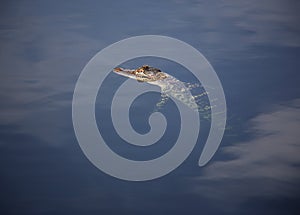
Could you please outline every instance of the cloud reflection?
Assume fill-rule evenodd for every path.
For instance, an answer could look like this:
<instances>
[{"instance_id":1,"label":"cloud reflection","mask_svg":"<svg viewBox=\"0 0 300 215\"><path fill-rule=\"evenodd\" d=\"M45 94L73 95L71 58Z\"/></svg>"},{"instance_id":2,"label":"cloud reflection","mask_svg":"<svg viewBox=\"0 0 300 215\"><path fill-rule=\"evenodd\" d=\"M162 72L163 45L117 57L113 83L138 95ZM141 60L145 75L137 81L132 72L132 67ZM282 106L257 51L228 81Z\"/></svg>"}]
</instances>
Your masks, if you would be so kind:
<instances>
[{"instance_id":1,"label":"cloud reflection","mask_svg":"<svg viewBox=\"0 0 300 215\"><path fill-rule=\"evenodd\" d=\"M299 143L300 135L299 131L300 125L300 99L296 99L286 105L279 105L270 113L262 114L254 118L251 122L252 128L250 131L255 134L254 138L248 141L234 144L224 148L223 152L228 155L235 156L233 160L218 161L205 168L202 176L195 179L193 190L200 194L216 200L227 199L230 204L239 203L243 202L252 197L275 198L288 198L297 197L299 190L294 188L299 187L300 175L299 169L300 161L300 141ZM228 200L227 196L233 197Z\"/></svg>"}]
</instances>

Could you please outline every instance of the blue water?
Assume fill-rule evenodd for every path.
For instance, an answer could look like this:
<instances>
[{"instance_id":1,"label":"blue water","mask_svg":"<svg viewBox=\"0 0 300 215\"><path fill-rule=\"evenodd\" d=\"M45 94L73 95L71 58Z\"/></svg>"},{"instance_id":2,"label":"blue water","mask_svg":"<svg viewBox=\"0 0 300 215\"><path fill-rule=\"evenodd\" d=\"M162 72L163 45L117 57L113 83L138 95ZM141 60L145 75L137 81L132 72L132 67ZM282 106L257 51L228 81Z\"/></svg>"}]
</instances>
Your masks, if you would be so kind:
<instances>
[{"instance_id":1,"label":"blue water","mask_svg":"<svg viewBox=\"0 0 300 215\"><path fill-rule=\"evenodd\" d=\"M70 2L60 1L11 1L2 3L0 17L0 67L1 71L0 88L0 164L1 214L188 214L299 214L299 182L299 153L300 91L299 87L300 51L299 2L294 0L212 1L79 1ZM173 172L161 178L145 182L128 182L111 177L94 167L82 152L76 139L72 123L72 97L76 82L83 68L96 53L111 44L125 38L146 34L164 35L182 40L199 50L213 66L223 86L228 110L228 120L221 146L207 166L200 168L197 163L208 134L209 120L204 121L196 147L186 161ZM181 124L176 118L178 110L171 100L161 109L170 123L163 138L155 145L146 148L133 146L120 139L114 130L109 114L109 106L114 90L127 79L110 72L99 92L96 103L96 117L98 125L109 145L115 152L130 159L147 160L161 156L172 148ZM137 132L145 133L150 130L147 120L161 96L157 93L149 93L139 97L131 106L130 119ZM197 82L191 73L175 62L154 58L139 58L126 62L120 66L132 68L147 64L160 68L184 82L191 83Z\"/></svg>"}]
</instances>

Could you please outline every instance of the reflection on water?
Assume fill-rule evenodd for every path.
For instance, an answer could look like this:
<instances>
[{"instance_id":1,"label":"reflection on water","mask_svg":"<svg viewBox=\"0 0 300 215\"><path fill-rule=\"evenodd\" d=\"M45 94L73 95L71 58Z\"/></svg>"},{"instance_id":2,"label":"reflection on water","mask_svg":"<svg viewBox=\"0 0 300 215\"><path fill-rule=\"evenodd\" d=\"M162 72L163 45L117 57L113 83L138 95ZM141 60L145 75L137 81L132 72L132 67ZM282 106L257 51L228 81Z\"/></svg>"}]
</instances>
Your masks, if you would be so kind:
<instances>
[{"instance_id":1,"label":"reflection on water","mask_svg":"<svg viewBox=\"0 0 300 215\"><path fill-rule=\"evenodd\" d=\"M2 4L0 16L0 66L1 70L0 89L0 127L1 209L4 214L121 214L130 214L143 212L150 214L181 214L185 213L222 214L296 214L299 209L299 134L299 100L299 74L300 67L299 4L297 0L209 1L114 1L92 1L90 5L76 0L72 4L62 1L10 1ZM201 169L195 166L204 140L199 140L193 155L175 172L161 179L144 183L128 183L108 177L90 164L80 150L73 132L71 113L72 94L80 71L93 55L108 45L126 37L144 34L154 34L167 35L183 40L200 50L214 67L222 83L225 92L228 110L230 132L226 132L220 149L207 168ZM144 64L155 65L182 82L190 90L203 118L209 119L210 109L214 108L207 99L207 93L184 68L179 68L168 62L159 62L141 59L122 64L123 68L135 68ZM151 112L160 100L158 95L145 95L133 104L133 127L141 133L147 132L148 126L145 122L145 112ZM106 94L95 106L103 120L111 114L107 111L112 89L123 81L122 77L110 75L102 89ZM170 149L180 125L174 123L168 130L169 136L162 137L167 144L153 147L145 158L159 156ZM142 160L133 150L126 148L121 141L114 146L117 152ZM178 112L171 101L162 100L162 111L168 110L168 118L172 119ZM112 138L111 125L107 121L100 125L106 129L107 138ZM206 138L205 127L201 137Z\"/></svg>"}]
</instances>

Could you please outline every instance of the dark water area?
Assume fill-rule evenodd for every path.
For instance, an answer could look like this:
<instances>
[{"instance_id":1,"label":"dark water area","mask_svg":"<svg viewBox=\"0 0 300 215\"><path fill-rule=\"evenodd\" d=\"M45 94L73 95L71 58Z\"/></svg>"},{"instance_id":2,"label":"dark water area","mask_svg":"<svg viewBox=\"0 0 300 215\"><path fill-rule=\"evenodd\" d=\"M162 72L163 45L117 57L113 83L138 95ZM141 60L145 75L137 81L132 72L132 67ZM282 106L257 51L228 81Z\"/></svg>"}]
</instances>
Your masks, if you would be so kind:
<instances>
[{"instance_id":1,"label":"dark water area","mask_svg":"<svg viewBox=\"0 0 300 215\"><path fill-rule=\"evenodd\" d=\"M1 214L175 214L299 214L300 189L299 157L300 99L299 77L300 63L300 27L299 2L295 0L209 1L70 1L29 1L3 1L0 10L0 169L0 210ZM110 176L99 170L86 158L77 141L72 122L72 99L75 86L81 72L90 59L101 50L113 43L129 37L148 34L174 37L191 45L203 54L213 67L222 84L226 98L228 120L223 138L219 148L211 161L204 167L198 167L198 160L208 135L210 120L202 120L200 136L192 153L179 167L164 177L144 182L125 181ZM135 160L148 160L161 156L172 148L180 130L179 112L174 102L170 99L161 110L168 122L167 130L159 142L151 146L141 147L131 145L118 136L110 119L110 103L115 91L127 79L108 71L98 72L108 74L98 93L95 108L95 118L104 138L113 151L124 157ZM149 131L148 117L155 109L160 97L159 93L150 92L137 97L127 114L134 129L141 134ZM135 58L118 66L134 68L147 64L157 67L186 83L197 83L197 79L185 68L176 62L154 57ZM192 90L196 94L201 93L201 88ZM203 101L207 102L207 97L202 97Z\"/></svg>"}]
</instances>

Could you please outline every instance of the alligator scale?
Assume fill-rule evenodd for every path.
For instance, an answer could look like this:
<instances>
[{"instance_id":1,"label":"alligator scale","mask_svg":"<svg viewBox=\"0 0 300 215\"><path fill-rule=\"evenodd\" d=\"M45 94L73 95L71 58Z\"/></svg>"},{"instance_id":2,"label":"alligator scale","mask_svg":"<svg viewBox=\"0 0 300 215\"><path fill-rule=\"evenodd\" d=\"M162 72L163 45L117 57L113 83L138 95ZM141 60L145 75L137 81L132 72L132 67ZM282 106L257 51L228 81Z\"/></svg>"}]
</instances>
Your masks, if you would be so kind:
<instances>
[{"instance_id":1,"label":"alligator scale","mask_svg":"<svg viewBox=\"0 0 300 215\"><path fill-rule=\"evenodd\" d=\"M156 105L161 106L166 102L169 97L171 97L179 101L196 111L199 111L199 107L194 99L200 96L205 95L205 93L197 96L193 96L190 91L190 87L187 87L185 83L180 81L174 77L164 72L159 69L146 65L143 66L136 69L125 69L119 67L114 69L115 73L123 76L137 80L139 82L147 82L147 83L159 86L161 88L161 92L162 100Z\"/></svg>"}]
</instances>

